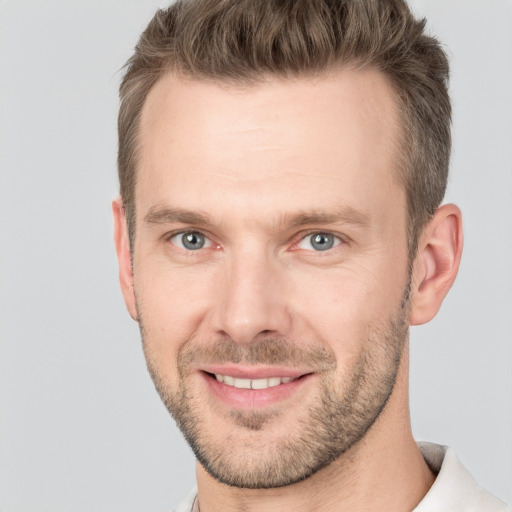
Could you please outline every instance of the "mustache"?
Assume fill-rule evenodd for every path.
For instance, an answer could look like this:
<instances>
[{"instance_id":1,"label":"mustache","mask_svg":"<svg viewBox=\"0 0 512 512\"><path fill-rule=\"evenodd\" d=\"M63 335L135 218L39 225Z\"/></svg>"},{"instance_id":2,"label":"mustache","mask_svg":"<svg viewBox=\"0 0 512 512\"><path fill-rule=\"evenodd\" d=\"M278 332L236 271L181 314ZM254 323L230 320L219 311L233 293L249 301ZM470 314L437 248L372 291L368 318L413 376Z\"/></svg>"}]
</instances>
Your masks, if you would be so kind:
<instances>
[{"instance_id":1,"label":"mustache","mask_svg":"<svg viewBox=\"0 0 512 512\"><path fill-rule=\"evenodd\" d=\"M321 371L333 370L336 366L336 359L333 351L322 346L308 347L304 346L285 338L270 337L244 345L239 344L227 337L218 339L203 345L199 345L191 341L184 344L178 352L178 369L183 370L201 364L224 364L228 363L254 365L305 367Z\"/></svg>"}]
</instances>

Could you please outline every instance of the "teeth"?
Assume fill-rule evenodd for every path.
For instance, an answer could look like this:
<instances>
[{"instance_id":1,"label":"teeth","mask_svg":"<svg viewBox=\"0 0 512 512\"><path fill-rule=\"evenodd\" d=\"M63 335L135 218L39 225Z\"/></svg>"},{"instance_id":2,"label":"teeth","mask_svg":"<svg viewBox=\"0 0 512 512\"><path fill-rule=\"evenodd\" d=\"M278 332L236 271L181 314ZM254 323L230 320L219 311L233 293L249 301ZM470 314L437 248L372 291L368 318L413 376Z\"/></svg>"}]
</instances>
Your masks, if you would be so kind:
<instances>
[{"instance_id":1,"label":"teeth","mask_svg":"<svg viewBox=\"0 0 512 512\"><path fill-rule=\"evenodd\" d=\"M234 378L234 387L244 389L250 389L251 387L251 380L249 379Z\"/></svg>"},{"instance_id":2,"label":"teeth","mask_svg":"<svg viewBox=\"0 0 512 512\"><path fill-rule=\"evenodd\" d=\"M226 385L242 389L265 389L287 383L295 379L291 377L275 377L260 379L250 379L236 378L226 375L215 374L216 381L222 382Z\"/></svg>"},{"instance_id":3,"label":"teeth","mask_svg":"<svg viewBox=\"0 0 512 512\"><path fill-rule=\"evenodd\" d=\"M269 384L268 379L256 379L251 381L251 388L254 389L265 389L269 387Z\"/></svg>"},{"instance_id":4,"label":"teeth","mask_svg":"<svg viewBox=\"0 0 512 512\"><path fill-rule=\"evenodd\" d=\"M272 387L277 386L281 384L281 378L278 377L268 378L269 383L269 387Z\"/></svg>"}]
</instances>

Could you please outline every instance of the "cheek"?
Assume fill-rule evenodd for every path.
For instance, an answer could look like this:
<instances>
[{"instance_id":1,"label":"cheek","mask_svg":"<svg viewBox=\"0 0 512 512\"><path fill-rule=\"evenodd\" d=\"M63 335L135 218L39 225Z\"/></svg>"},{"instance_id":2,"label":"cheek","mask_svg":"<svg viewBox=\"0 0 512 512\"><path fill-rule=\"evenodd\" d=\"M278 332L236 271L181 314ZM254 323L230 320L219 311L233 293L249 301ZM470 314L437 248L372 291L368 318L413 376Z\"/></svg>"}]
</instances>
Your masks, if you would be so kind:
<instances>
[{"instance_id":1,"label":"cheek","mask_svg":"<svg viewBox=\"0 0 512 512\"><path fill-rule=\"evenodd\" d=\"M151 345L151 349L167 353L177 351L180 346L195 334L205 314L213 286L211 276L199 269L192 271L188 268L169 268L169 265L149 261L145 266L136 270L135 277L135 286L139 313L144 326L147 342Z\"/></svg>"},{"instance_id":2,"label":"cheek","mask_svg":"<svg viewBox=\"0 0 512 512\"><path fill-rule=\"evenodd\" d=\"M322 270L308 275L303 274L295 276L292 296L293 304L291 309L301 321L320 338L330 345L335 352L341 352L344 357L356 356L376 326L385 325L394 313L402 298L406 277L403 266L394 270L383 264L371 268L357 267Z\"/></svg>"}]
</instances>

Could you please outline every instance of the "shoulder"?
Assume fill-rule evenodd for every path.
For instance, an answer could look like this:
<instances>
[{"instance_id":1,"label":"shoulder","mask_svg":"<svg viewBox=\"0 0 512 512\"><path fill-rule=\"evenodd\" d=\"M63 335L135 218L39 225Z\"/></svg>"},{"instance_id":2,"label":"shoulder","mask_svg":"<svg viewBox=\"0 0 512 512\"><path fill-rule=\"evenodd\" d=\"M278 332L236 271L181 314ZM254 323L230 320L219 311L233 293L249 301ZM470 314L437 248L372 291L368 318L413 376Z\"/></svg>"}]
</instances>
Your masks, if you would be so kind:
<instances>
[{"instance_id":1,"label":"shoulder","mask_svg":"<svg viewBox=\"0 0 512 512\"><path fill-rule=\"evenodd\" d=\"M417 443L424 458L433 472L438 474L432 487L419 505L415 508L413 512L442 512L446 511L473 512L512 512L512 510L503 503L477 484L471 475L462 465L451 448L431 443Z\"/></svg>"}]
</instances>

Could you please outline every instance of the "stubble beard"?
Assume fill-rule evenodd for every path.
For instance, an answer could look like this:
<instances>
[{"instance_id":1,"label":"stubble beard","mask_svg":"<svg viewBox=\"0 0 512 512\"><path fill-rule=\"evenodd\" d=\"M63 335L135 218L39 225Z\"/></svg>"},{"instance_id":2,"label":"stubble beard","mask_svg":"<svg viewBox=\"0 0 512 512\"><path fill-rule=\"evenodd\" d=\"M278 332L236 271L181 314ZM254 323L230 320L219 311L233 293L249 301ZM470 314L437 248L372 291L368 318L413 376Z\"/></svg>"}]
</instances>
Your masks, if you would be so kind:
<instances>
[{"instance_id":1,"label":"stubble beard","mask_svg":"<svg viewBox=\"0 0 512 512\"><path fill-rule=\"evenodd\" d=\"M373 326L365 344L366 348L360 355L347 382L337 383L334 374L337 364L334 354L324 348L304 349L285 339L268 338L258 343L244 347L225 339L219 340L208 349L201 347L192 347L185 343L179 353L177 365L180 379L178 389L172 389L152 357L143 323L140 322L144 350L149 370L158 393L191 447L197 459L209 474L221 483L239 488L266 489L286 486L305 480L341 457L364 437L384 409L393 391L408 334L409 284L398 308L385 325ZM258 440L258 434L264 435L267 424L279 421L280 410L260 411L231 411L230 416L234 428L221 441L212 439L210 434L215 425L208 424L201 413L203 406L194 395L187 378L187 370L198 356L204 361L205 356L216 363L231 362L236 363L298 366L305 361L321 369L318 395L314 402L292 427L291 434L275 439ZM236 443L239 433L248 434L252 432L255 437L245 436L245 445L241 447ZM255 446L248 445L247 438L255 440Z\"/></svg>"}]
</instances>

